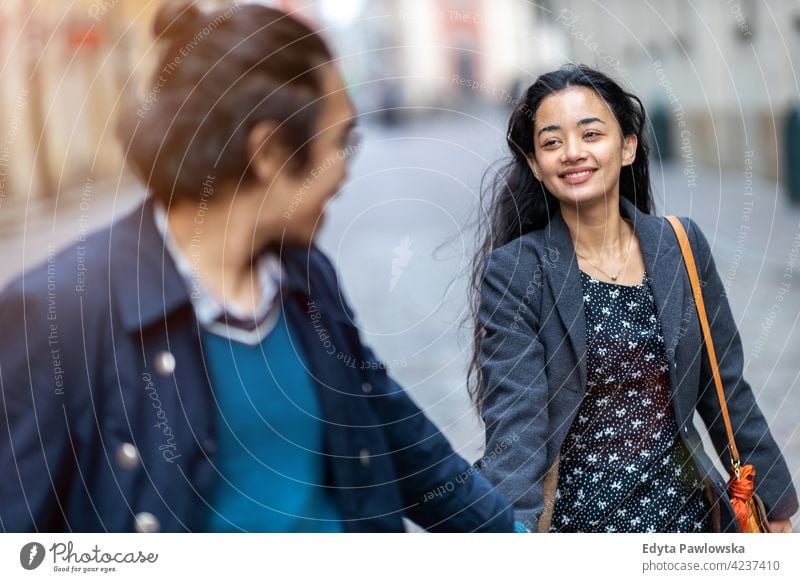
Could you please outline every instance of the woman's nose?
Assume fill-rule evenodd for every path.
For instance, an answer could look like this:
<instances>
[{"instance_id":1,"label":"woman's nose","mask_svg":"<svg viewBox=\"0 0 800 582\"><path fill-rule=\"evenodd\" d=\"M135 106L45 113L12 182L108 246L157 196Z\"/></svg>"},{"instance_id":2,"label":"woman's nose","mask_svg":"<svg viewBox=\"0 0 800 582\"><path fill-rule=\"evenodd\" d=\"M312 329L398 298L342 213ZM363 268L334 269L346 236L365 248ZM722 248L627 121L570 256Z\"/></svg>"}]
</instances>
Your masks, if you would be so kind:
<instances>
[{"instance_id":1,"label":"woman's nose","mask_svg":"<svg viewBox=\"0 0 800 582\"><path fill-rule=\"evenodd\" d=\"M587 157L580 141L570 139L565 142L562 157L562 162L570 162L579 160Z\"/></svg>"}]
</instances>

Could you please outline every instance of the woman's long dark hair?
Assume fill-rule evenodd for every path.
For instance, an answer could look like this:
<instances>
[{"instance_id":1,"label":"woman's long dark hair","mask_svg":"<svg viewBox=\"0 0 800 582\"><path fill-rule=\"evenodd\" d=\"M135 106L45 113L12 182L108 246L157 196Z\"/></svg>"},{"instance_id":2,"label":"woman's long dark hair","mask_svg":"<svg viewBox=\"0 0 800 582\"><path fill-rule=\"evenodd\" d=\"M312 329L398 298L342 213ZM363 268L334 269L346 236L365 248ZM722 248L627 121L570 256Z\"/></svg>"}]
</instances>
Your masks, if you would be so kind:
<instances>
[{"instance_id":1,"label":"woman's long dark hair","mask_svg":"<svg viewBox=\"0 0 800 582\"><path fill-rule=\"evenodd\" d=\"M638 141L635 159L632 165L623 167L620 176L620 195L634 203L641 211L651 214L653 206L649 174L649 148L645 138L646 114L642 102L603 73L584 65L567 65L559 69L542 75L528 88L511 115L507 132L507 143L512 157L497 170L490 168L483 180L478 225L478 248L472 262L470 289L471 317L474 331L473 349L468 372L468 390L479 411L485 394L479 359L483 329L478 316L481 288L489 255L496 249L531 231L543 228L559 209L559 202L533 174L527 161L534 153L534 135L533 128L536 112L545 98L570 87L585 87L593 91L607 103L620 125L623 136L637 135Z\"/></svg>"}]
</instances>

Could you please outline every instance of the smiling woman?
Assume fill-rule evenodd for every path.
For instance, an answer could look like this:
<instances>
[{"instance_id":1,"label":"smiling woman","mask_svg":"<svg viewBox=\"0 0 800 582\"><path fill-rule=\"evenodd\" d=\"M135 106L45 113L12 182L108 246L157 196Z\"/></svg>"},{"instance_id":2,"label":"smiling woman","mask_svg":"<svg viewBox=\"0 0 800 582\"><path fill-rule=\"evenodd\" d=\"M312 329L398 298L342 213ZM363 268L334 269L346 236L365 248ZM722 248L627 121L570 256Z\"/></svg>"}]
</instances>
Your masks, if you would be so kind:
<instances>
[{"instance_id":1,"label":"smiling woman","mask_svg":"<svg viewBox=\"0 0 800 582\"><path fill-rule=\"evenodd\" d=\"M699 412L723 461L728 443L697 318L683 316L696 310L675 235L665 218L652 215L644 109L640 101L602 73L583 66L568 66L540 77L527 91L509 121L508 142L512 158L495 180L483 242L474 261L473 309L475 329L471 392L485 422L487 450L513 436L519 442L480 468L514 503L518 522L532 532L682 532L737 531L738 525L724 482L704 450L692 416ZM798 504L788 468L744 378L741 340L707 241L692 219L681 218L696 255L716 351L722 354L719 369L743 462L754 464L759 477L757 491L765 502L772 531L786 531Z\"/></svg>"}]
</instances>

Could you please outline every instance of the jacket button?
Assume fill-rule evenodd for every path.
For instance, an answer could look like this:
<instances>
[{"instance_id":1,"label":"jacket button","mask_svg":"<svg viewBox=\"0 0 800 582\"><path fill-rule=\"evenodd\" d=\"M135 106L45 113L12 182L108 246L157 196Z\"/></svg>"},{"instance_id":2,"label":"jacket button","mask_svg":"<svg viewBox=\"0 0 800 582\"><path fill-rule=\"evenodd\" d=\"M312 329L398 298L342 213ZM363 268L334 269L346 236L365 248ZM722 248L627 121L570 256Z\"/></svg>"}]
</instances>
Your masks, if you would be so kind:
<instances>
[{"instance_id":1,"label":"jacket button","mask_svg":"<svg viewBox=\"0 0 800 582\"><path fill-rule=\"evenodd\" d=\"M135 528L138 533L155 533L160 531L160 523L156 516L148 512L140 512L135 517Z\"/></svg>"},{"instance_id":2,"label":"jacket button","mask_svg":"<svg viewBox=\"0 0 800 582\"><path fill-rule=\"evenodd\" d=\"M156 355L155 362L155 371L161 376L168 376L174 372L176 365L175 357L168 351L161 351Z\"/></svg>"},{"instance_id":3,"label":"jacket button","mask_svg":"<svg viewBox=\"0 0 800 582\"><path fill-rule=\"evenodd\" d=\"M371 461L369 449L364 448L360 450L359 456L360 462L363 467L368 467Z\"/></svg>"},{"instance_id":4,"label":"jacket button","mask_svg":"<svg viewBox=\"0 0 800 582\"><path fill-rule=\"evenodd\" d=\"M214 454L218 449L217 443L214 439L210 438L206 438L202 443L203 449L207 454Z\"/></svg>"},{"instance_id":5,"label":"jacket button","mask_svg":"<svg viewBox=\"0 0 800 582\"><path fill-rule=\"evenodd\" d=\"M116 452L116 459L118 464L125 469L134 469L138 467L140 463L140 456L136 447L133 444L125 442L119 446Z\"/></svg>"},{"instance_id":6,"label":"jacket button","mask_svg":"<svg viewBox=\"0 0 800 582\"><path fill-rule=\"evenodd\" d=\"M371 383L369 382L364 382L362 385L362 390L363 392L368 394L372 392L373 388Z\"/></svg>"}]
</instances>

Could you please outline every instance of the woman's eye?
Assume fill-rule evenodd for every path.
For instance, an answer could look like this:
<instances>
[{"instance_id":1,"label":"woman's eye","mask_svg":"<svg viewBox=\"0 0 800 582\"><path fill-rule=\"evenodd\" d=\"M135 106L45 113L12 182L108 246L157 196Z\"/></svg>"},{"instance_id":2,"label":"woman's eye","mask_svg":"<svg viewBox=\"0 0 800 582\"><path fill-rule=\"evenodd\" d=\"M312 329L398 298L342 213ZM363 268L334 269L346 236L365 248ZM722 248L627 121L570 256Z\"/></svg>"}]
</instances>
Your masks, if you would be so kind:
<instances>
[{"instance_id":1,"label":"woman's eye","mask_svg":"<svg viewBox=\"0 0 800 582\"><path fill-rule=\"evenodd\" d=\"M589 139L593 139L600 135L598 132L593 131L589 131L584 134L584 138Z\"/></svg>"},{"instance_id":2,"label":"woman's eye","mask_svg":"<svg viewBox=\"0 0 800 582\"><path fill-rule=\"evenodd\" d=\"M557 144L558 142L557 140L553 139L549 140L548 140L542 145L545 147L549 147Z\"/></svg>"}]
</instances>

